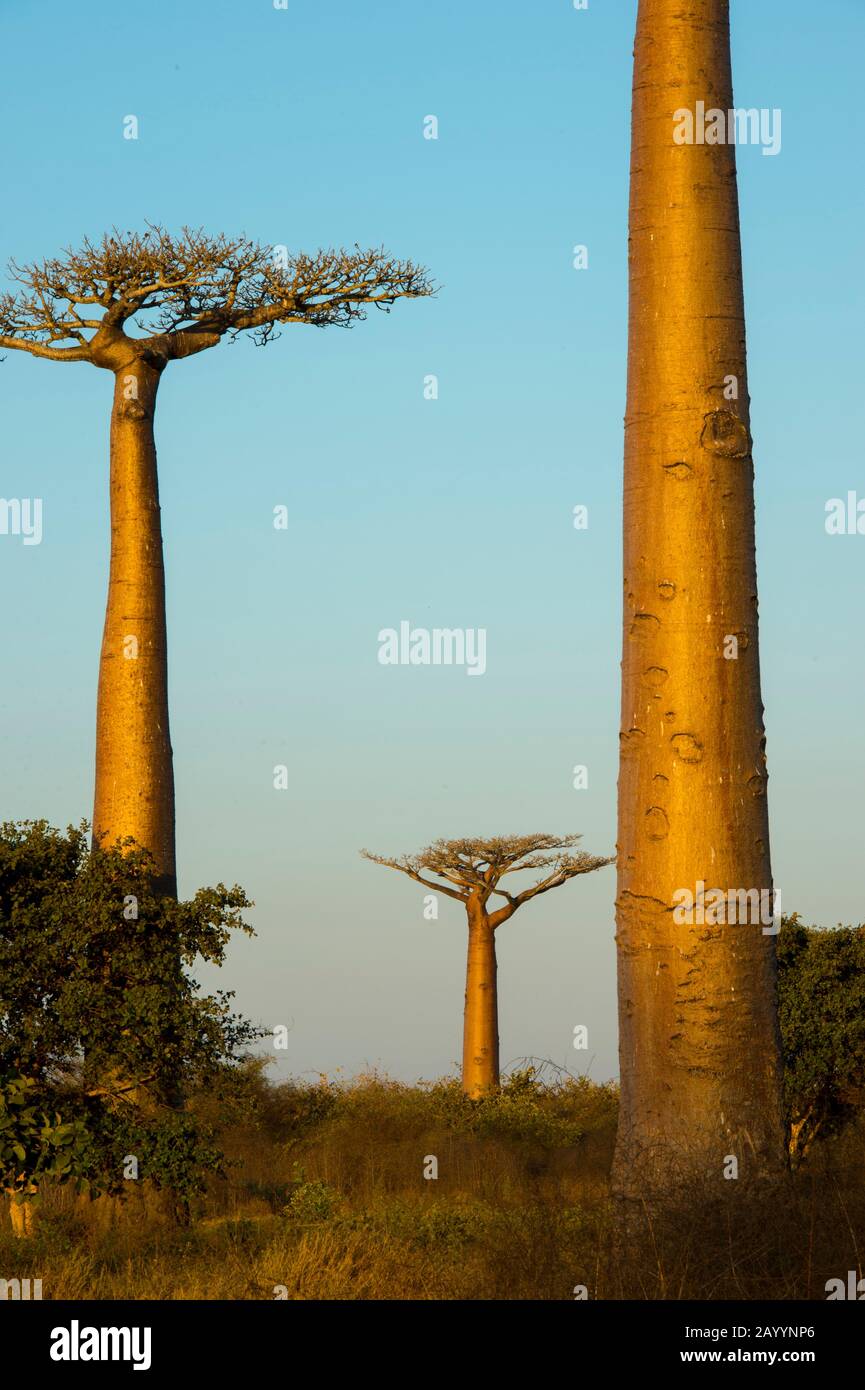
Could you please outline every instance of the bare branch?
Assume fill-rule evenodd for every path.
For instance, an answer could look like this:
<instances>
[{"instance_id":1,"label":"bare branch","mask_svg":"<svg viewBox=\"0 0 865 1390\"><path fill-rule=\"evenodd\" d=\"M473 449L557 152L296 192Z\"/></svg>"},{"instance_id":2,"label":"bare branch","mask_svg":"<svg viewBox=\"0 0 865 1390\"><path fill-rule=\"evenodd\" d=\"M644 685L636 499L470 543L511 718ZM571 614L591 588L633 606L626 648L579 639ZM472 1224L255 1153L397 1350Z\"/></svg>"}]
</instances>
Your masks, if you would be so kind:
<instances>
[{"instance_id":1,"label":"bare branch","mask_svg":"<svg viewBox=\"0 0 865 1390\"><path fill-rule=\"evenodd\" d=\"M9 336L5 334L0 334L0 348L25 351L31 355L56 361L90 361L90 355L87 347L67 348L57 348Z\"/></svg>"},{"instance_id":2,"label":"bare branch","mask_svg":"<svg viewBox=\"0 0 865 1390\"><path fill-rule=\"evenodd\" d=\"M489 924L494 928L510 918L523 904L581 874L591 872L614 862L613 858L593 856L582 851L571 852L580 839L579 835L559 836L538 834L485 839L438 840L415 855L393 859L362 852L363 856L373 862L397 869L438 891L457 898L467 905L472 901L484 911L491 896L498 895L505 899L505 904L488 915ZM498 885L505 874L538 868L552 868L551 872L520 893L511 894ZM461 886L465 892L458 893L420 877L422 869Z\"/></svg>"},{"instance_id":3,"label":"bare branch","mask_svg":"<svg viewBox=\"0 0 865 1390\"><path fill-rule=\"evenodd\" d=\"M3 345L53 360L84 361L111 367L130 349L172 361L216 345L223 336L249 332L260 345L272 340L280 324L296 322L318 327L348 326L365 317L370 306L387 311L397 299L430 296L436 292L422 267L390 257L383 249L320 250L312 255L263 246L244 237L207 236L203 231L185 228L176 236L155 224L142 233L114 231L95 244L86 239L79 250L67 249L61 257L29 265L10 264L9 273L21 290L0 295L0 333ZM78 312L84 306L103 309L102 317L86 317ZM54 347L72 340L74 348Z\"/></svg>"},{"instance_id":4,"label":"bare branch","mask_svg":"<svg viewBox=\"0 0 865 1390\"><path fill-rule=\"evenodd\" d=\"M434 892L440 892L449 897L465 904L467 900L467 896L435 882L430 881L422 877L413 860L408 857L401 859L392 859L375 855L368 851L362 850L360 855L371 862L395 869L405 874L420 883Z\"/></svg>"},{"instance_id":5,"label":"bare branch","mask_svg":"<svg viewBox=\"0 0 865 1390\"><path fill-rule=\"evenodd\" d=\"M518 907L538 895L563 884L573 877L590 872L613 863L615 857L597 857L583 853L563 859L555 872L513 898L514 904Z\"/></svg>"},{"instance_id":6,"label":"bare branch","mask_svg":"<svg viewBox=\"0 0 865 1390\"><path fill-rule=\"evenodd\" d=\"M88 1097L100 1097L104 1096L116 1098L130 1099L130 1093L140 1089L146 1089L151 1082L157 1077L155 1072L146 1076L118 1086L105 1086L87 1090L84 1094Z\"/></svg>"}]
</instances>

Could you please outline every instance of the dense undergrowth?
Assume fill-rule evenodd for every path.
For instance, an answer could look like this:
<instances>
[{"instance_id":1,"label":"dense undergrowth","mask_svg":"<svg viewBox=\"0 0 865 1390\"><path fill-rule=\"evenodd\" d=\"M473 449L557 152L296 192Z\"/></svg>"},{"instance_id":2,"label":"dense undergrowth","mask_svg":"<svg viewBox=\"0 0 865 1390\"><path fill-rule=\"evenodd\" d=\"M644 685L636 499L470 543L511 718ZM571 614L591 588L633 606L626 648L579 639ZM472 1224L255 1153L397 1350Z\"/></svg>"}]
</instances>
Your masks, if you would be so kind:
<instances>
[{"instance_id":1,"label":"dense undergrowth","mask_svg":"<svg viewBox=\"0 0 865 1390\"><path fill-rule=\"evenodd\" d=\"M199 1299L620 1299L826 1298L826 1282L860 1268L865 1236L865 1197L858 1171L864 1133L859 1123L814 1149L805 1164L770 1194L727 1183L722 1191L679 1193L675 1203L634 1214L625 1238L608 1194L617 1105L616 1088L565 1075L544 1086L530 1069L511 1076L497 1097L470 1103L453 1080L409 1087L375 1075L340 1084L327 1080L269 1085L259 1066L248 1067L229 1101L198 1100L203 1118L219 1119L229 1166L194 1203L184 1227L169 1218L164 1201L143 1183L129 1184L130 1198L85 1200L60 1186L44 1192L34 1237L13 1241L7 1215L0 1238L0 1277L41 1278L43 1299L146 1298Z\"/></svg>"}]
</instances>

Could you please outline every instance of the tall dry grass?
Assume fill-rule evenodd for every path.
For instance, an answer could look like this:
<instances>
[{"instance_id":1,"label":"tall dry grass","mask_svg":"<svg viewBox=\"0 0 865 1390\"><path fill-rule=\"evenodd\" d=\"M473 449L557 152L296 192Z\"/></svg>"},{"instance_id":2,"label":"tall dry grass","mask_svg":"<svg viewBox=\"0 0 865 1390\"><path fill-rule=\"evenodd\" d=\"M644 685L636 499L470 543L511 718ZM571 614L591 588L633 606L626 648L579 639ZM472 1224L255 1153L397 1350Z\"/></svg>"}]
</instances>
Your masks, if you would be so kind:
<instances>
[{"instance_id":1,"label":"tall dry grass","mask_svg":"<svg viewBox=\"0 0 865 1390\"><path fill-rule=\"evenodd\" d=\"M610 1201L608 1183L616 1116L616 1090L569 1077L543 1087L527 1073L516 1075L496 1099L467 1103L452 1080L411 1088L375 1075L344 1083L268 1085L259 1068L250 1068L227 1110L202 1097L196 1107L221 1124L230 1167L194 1205L190 1226L177 1227L142 1183L126 1203L78 1200L67 1187L45 1192L33 1240L13 1241L7 1215L0 1233L0 1277L41 1278L44 1299L571 1299L582 1285L591 1299L823 1299L827 1280L861 1268L865 1234L865 1192L860 1178L863 1126L815 1150L806 1166L770 1192L731 1182L720 1191L690 1187L668 1203L630 1213L626 1225ZM424 1178L431 1157L437 1160L438 1177Z\"/></svg>"}]
</instances>

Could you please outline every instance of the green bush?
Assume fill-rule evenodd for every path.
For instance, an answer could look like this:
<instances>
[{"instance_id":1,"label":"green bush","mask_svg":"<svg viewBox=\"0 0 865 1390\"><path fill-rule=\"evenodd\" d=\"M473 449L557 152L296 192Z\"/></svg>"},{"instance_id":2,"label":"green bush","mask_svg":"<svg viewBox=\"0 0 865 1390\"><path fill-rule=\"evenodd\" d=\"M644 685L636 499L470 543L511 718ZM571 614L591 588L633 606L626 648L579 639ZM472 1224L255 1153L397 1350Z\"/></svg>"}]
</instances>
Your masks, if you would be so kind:
<instances>
[{"instance_id":1,"label":"green bush","mask_svg":"<svg viewBox=\"0 0 865 1390\"><path fill-rule=\"evenodd\" d=\"M187 902L161 896L155 889L152 857L132 843L91 851L85 825L61 832L40 821L0 825L0 1074L8 1077L0 1122L6 1136L0 1158L10 1185L29 1193L46 1176L86 1180L93 1192L119 1193L125 1189L124 1158L137 1157L140 1176L184 1194L200 1189L205 1172L218 1170L220 1159L208 1127L178 1109L193 1089L217 1091L261 1032L231 1011L231 994L202 995L188 970L198 959L219 966L232 930L250 931L241 914L250 904L241 888L205 888Z\"/></svg>"},{"instance_id":2,"label":"green bush","mask_svg":"<svg viewBox=\"0 0 865 1390\"><path fill-rule=\"evenodd\" d=\"M816 1136L836 1134L858 1112L865 1097L865 926L821 930L805 926L796 914L783 920L777 943L779 967L779 1014L784 1060L784 1083L791 1151L794 1161L805 1157Z\"/></svg>"},{"instance_id":3,"label":"green bush","mask_svg":"<svg viewBox=\"0 0 865 1390\"><path fill-rule=\"evenodd\" d=\"M284 1210L287 1216L302 1224L312 1224L329 1221L337 1212L341 1204L341 1196L337 1191L321 1180L302 1181L297 1183Z\"/></svg>"},{"instance_id":4,"label":"green bush","mask_svg":"<svg viewBox=\"0 0 865 1390\"><path fill-rule=\"evenodd\" d=\"M17 1075L0 1076L0 1186L20 1197L30 1193L44 1177L49 1176L58 1181L77 1179L88 1162L89 1139L84 1125L78 1120L64 1121L58 1112L50 1115L40 1108L36 1081Z\"/></svg>"}]
</instances>

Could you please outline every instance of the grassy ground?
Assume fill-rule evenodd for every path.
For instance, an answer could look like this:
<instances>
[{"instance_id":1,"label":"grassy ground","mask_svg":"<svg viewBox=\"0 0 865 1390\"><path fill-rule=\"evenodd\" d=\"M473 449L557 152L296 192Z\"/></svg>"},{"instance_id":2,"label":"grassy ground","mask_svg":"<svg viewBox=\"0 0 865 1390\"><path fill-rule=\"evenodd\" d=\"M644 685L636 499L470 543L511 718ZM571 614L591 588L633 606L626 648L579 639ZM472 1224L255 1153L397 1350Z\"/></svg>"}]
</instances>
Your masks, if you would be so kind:
<instances>
[{"instance_id":1,"label":"grassy ground","mask_svg":"<svg viewBox=\"0 0 865 1390\"><path fill-rule=\"evenodd\" d=\"M232 1165L194 1206L189 1226L174 1226L140 1187L128 1203L83 1201L62 1188L45 1194L32 1240L13 1241L7 1214L0 1224L0 1277L42 1278L43 1298L302 1299L572 1299L580 1285L590 1298L826 1298L825 1281L861 1269L865 1237L865 1194L861 1180L862 1125L818 1149L780 1192L749 1194L732 1181L718 1197L692 1191L672 1210L640 1214L626 1241L617 1235L607 1188L617 1109L616 1089L568 1077L546 1088L518 1074L494 1100L466 1103L453 1081L410 1088L377 1076L340 1086L327 1082L269 1086L254 1069L223 1120L223 1143Z\"/></svg>"}]
</instances>

